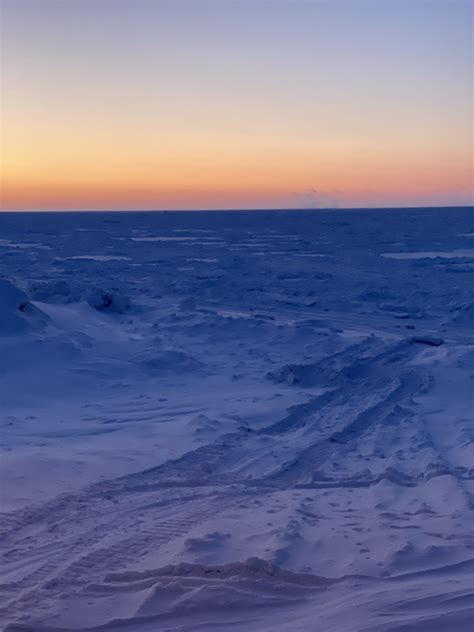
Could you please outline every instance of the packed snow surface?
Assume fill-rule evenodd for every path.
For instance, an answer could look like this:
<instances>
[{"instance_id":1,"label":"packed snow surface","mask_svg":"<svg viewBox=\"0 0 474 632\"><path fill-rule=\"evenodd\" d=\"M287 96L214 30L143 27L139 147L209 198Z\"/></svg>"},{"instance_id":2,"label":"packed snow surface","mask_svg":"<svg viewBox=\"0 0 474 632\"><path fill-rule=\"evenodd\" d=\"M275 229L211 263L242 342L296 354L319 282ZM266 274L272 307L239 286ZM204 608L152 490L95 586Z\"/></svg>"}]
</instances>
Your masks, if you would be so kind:
<instances>
[{"instance_id":1,"label":"packed snow surface","mask_svg":"<svg viewBox=\"0 0 474 632\"><path fill-rule=\"evenodd\" d=\"M390 632L474 632L474 262L472 209L408 209L400 211L1 214L0 340L1 622L9 632L82 631Z\"/></svg>"}]
</instances>

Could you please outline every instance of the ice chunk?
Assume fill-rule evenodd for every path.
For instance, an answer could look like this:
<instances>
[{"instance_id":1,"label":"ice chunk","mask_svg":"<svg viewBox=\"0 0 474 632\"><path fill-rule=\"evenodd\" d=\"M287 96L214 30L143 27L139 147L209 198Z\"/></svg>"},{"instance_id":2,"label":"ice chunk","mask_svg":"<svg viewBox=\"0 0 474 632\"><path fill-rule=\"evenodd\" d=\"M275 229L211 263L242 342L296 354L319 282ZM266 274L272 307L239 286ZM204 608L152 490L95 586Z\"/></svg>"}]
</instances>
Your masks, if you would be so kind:
<instances>
[{"instance_id":1,"label":"ice chunk","mask_svg":"<svg viewBox=\"0 0 474 632\"><path fill-rule=\"evenodd\" d=\"M90 306L97 310L112 313L117 313L124 314L130 307L130 300L117 289L107 290L98 289L96 288L89 293L86 298L87 301Z\"/></svg>"}]
</instances>

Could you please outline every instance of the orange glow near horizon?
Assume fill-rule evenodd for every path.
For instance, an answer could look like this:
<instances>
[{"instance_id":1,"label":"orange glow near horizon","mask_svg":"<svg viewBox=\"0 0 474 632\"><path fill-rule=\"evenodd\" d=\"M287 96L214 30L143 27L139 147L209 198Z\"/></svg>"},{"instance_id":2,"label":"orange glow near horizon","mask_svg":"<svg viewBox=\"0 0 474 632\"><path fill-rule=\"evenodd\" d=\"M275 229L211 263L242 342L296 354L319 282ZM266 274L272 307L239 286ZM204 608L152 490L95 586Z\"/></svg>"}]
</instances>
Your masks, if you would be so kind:
<instances>
[{"instance_id":1,"label":"orange glow near horizon","mask_svg":"<svg viewBox=\"0 0 474 632\"><path fill-rule=\"evenodd\" d=\"M3 210L47 210L277 208L436 205L467 205L473 202L471 31L466 25L471 9L461 2L447 14L437 8L430 14L426 6L379 8L362 2L357 10L340 3L338 9L319 3L239 3L226 7L199 0L194 5L122 0L112 16L107 0L56 2L49 0L43 2L3 0L0 201ZM287 50L274 44L288 39Z\"/></svg>"}]
</instances>

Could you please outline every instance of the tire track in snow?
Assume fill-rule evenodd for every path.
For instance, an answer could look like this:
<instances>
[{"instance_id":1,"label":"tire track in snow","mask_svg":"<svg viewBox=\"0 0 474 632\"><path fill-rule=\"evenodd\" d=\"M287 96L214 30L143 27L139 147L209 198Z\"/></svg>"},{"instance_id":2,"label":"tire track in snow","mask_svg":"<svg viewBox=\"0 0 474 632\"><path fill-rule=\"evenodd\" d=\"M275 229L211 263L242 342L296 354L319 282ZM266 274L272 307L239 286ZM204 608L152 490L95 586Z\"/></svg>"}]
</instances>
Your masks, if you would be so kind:
<instances>
[{"instance_id":1,"label":"tire track in snow","mask_svg":"<svg viewBox=\"0 0 474 632\"><path fill-rule=\"evenodd\" d=\"M112 535L108 529L100 529L95 538L88 538L86 542L65 543L60 549L48 562L24 580L11 585L9 592L14 589L15 595L0 607L0 616L3 620L11 622L22 622L31 620L30 614L45 613L54 606L55 601L67 595L79 592L97 575L126 567L128 563L136 562L149 551L150 547L157 548L186 534L197 525L213 517L232 506L236 501L236 494L227 494L227 496L215 495L204 501L200 499L182 511L182 500L176 501L176 517L165 520L159 518L159 511L156 517L148 516L142 528L138 529L139 519L133 517L128 525L120 522L114 527ZM123 537L122 533L132 533L132 536Z\"/></svg>"},{"instance_id":2,"label":"tire track in snow","mask_svg":"<svg viewBox=\"0 0 474 632\"><path fill-rule=\"evenodd\" d=\"M404 402L408 403L416 392L425 386L422 372L405 368L405 364L418 350L403 343L386 345L377 340L367 346L354 345L314 365L317 374L331 386L331 390L290 410L288 417L257 432L233 433L156 467L108 481L97 483L77 494L65 494L48 503L3 516L7 546L17 548L17 559L27 554L29 549L55 543L57 548L48 561L20 580L3 586L7 599L0 613L7 621L23 621L26 611L38 617L54 606L55 601L65 595L83 590L92 577L133 564L149 552L187 533L195 526L234 506L239 497L295 488L314 489L333 487L370 487L385 479L402 487L413 487L425 479L425 471L411 477L393 469L363 477L318 478L313 476L318 466L334 457L335 451L346 445L354 445L392 414L399 413ZM271 440L284 453L293 450L292 457L274 474L249 478L255 446L263 438ZM159 491L186 489L189 496L180 495L168 503L160 502ZM196 497L196 488L207 489L209 495ZM165 511L176 511L175 518L163 518ZM250 459L243 468L239 463L244 454ZM78 534L74 529L77 524L88 528ZM148 517L142 518L140 512L146 512L149 506ZM63 535L54 535L56 526ZM303 432L307 443L301 443L302 436ZM429 475L441 475L441 470Z\"/></svg>"}]
</instances>

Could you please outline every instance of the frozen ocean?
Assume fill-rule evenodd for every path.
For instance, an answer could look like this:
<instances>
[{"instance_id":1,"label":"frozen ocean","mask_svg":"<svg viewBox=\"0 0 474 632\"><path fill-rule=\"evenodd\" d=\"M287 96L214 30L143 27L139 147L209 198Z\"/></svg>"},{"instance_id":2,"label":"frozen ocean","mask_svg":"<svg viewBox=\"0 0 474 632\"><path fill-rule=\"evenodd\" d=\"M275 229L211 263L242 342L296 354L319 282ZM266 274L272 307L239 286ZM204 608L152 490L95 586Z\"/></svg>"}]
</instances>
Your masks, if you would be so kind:
<instances>
[{"instance_id":1,"label":"frozen ocean","mask_svg":"<svg viewBox=\"0 0 474 632\"><path fill-rule=\"evenodd\" d=\"M462 208L348 211L0 213L0 502L0 620L8 632L72 631L179 632L474 632L474 210Z\"/></svg>"}]
</instances>

